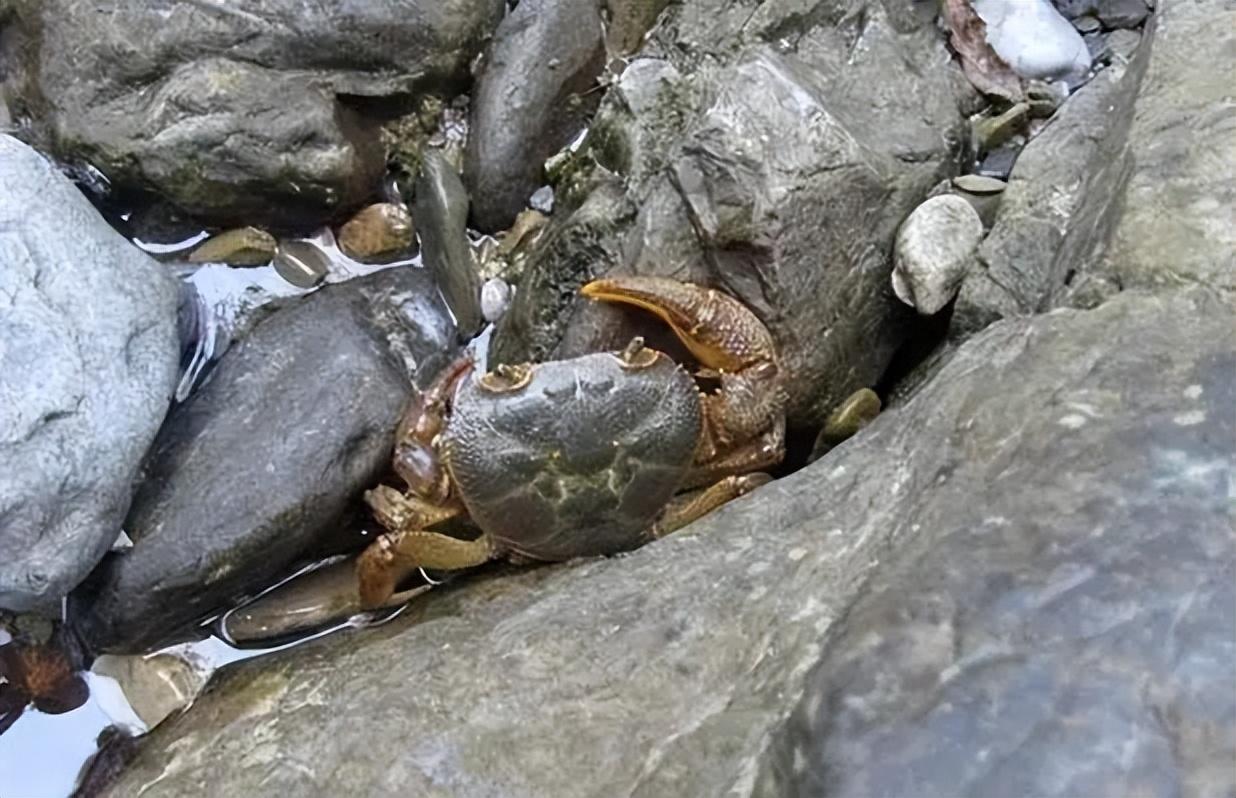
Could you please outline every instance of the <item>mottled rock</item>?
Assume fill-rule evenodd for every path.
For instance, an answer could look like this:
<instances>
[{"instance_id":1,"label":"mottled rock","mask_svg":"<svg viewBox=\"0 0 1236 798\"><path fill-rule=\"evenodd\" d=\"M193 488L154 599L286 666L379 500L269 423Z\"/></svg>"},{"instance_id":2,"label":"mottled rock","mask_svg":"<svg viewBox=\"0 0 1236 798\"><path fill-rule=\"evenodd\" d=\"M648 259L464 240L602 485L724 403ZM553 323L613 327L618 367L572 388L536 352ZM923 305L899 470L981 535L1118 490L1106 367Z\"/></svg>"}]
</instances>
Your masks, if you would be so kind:
<instances>
[{"instance_id":1,"label":"mottled rock","mask_svg":"<svg viewBox=\"0 0 1236 798\"><path fill-rule=\"evenodd\" d=\"M681 532L620 558L486 575L422 596L403 617L379 629L322 640L226 669L190 711L156 729L110 794L147 796L268 792L523 796L818 795L825 767L829 794L939 796L1017 794L1104 794L1093 785L1149 785L1146 795L1221 795L1231 791L1236 732L1232 617L1234 546L1226 516L1234 392L1231 305L1197 291L1166 297L1126 296L1099 309L1003 322L963 346L956 358L907 405L880 416L865 432L812 466L762 488Z\"/></svg>"},{"instance_id":2,"label":"mottled rock","mask_svg":"<svg viewBox=\"0 0 1236 798\"><path fill-rule=\"evenodd\" d=\"M609 94L582 148L602 169L582 169L559 194L561 206L532 258L511 310L497 328L490 362L540 360L618 346L636 332L653 334L634 314L590 305L575 294L582 282L603 273L660 274L714 286L739 298L770 326L788 364L791 425L817 429L833 407L856 389L876 383L903 335L904 311L889 290L892 242L897 226L939 180L952 174L961 137L958 97L965 80L956 72L927 66L947 59L943 44L929 24L872 2L833 17L821 12L805 20L781 6L701 2L669 6L642 54ZM582 232L581 213L591 221L578 243L590 252L563 251L567 229ZM864 20L861 48L854 45L850 12ZM762 43L782 40L795 42L793 52Z\"/></svg>"},{"instance_id":3,"label":"mottled rock","mask_svg":"<svg viewBox=\"0 0 1236 798\"><path fill-rule=\"evenodd\" d=\"M345 516L359 506L359 493L376 482L388 464L396 421L411 392L410 374L429 375L450 355L454 332L426 270L399 267L321 290L264 317L220 359L208 381L171 413L156 441L125 527L135 545L127 553L110 555L71 600L71 612L85 640L97 651L133 653L167 642L236 599L268 586L316 547L338 544L346 531Z\"/></svg>"},{"instance_id":4,"label":"mottled rock","mask_svg":"<svg viewBox=\"0 0 1236 798\"><path fill-rule=\"evenodd\" d=\"M466 338L475 335L483 324L479 305L480 279L467 233L469 197L455 168L439 152L426 152L416 186L415 214L420 232L423 261L431 270L456 321L460 334Z\"/></svg>"},{"instance_id":5,"label":"mottled rock","mask_svg":"<svg viewBox=\"0 0 1236 798\"><path fill-rule=\"evenodd\" d=\"M177 329L178 283L169 273L114 232L80 192L39 154L12 138L0 135L0 610L60 612L60 601L101 558L116 539L131 497L133 476L168 407L177 376L179 348Z\"/></svg>"},{"instance_id":6,"label":"mottled rock","mask_svg":"<svg viewBox=\"0 0 1236 798\"><path fill-rule=\"evenodd\" d=\"M929 199L913 211L899 229L894 246L894 267L891 284L898 298L924 315L933 315L945 307L954 297L964 277L972 256L983 236L983 223L976 209L966 199L953 195L943 195Z\"/></svg>"},{"instance_id":7,"label":"mottled rock","mask_svg":"<svg viewBox=\"0 0 1236 798\"><path fill-rule=\"evenodd\" d=\"M337 238L339 249L350 258L362 262L388 261L409 253L415 240L415 232L411 215L403 205L391 203L376 203L362 209L340 228Z\"/></svg>"},{"instance_id":8,"label":"mottled rock","mask_svg":"<svg viewBox=\"0 0 1236 798\"><path fill-rule=\"evenodd\" d=\"M394 105L426 93L454 94L469 78L468 66L502 16L502 0L418 0L402 3L306 4L293 0L173 3L113 3L101 14L98 3L82 0L20 1L4 49L7 86L39 123L35 134L60 156L94 165L117 186L153 190L190 212L224 224L312 225L354 208L376 191L385 164L376 119L366 115L370 109Z\"/></svg>"},{"instance_id":9,"label":"mottled rock","mask_svg":"<svg viewBox=\"0 0 1236 798\"><path fill-rule=\"evenodd\" d=\"M498 27L485 58L485 64L473 96L470 134L465 159L465 178L472 200L472 220L482 232L495 232L509 226L540 184L544 161L583 130L601 95L592 90L606 59L599 0L564 2L553 0L522 0Z\"/></svg>"},{"instance_id":10,"label":"mottled rock","mask_svg":"<svg viewBox=\"0 0 1236 798\"><path fill-rule=\"evenodd\" d=\"M212 236L193 250L188 259L192 262L214 262L240 266L258 266L268 264L276 253L277 241L269 232L253 227L245 227L229 230Z\"/></svg>"},{"instance_id":11,"label":"mottled rock","mask_svg":"<svg viewBox=\"0 0 1236 798\"><path fill-rule=\"evenodd\" d=\"M1073 26L1057 12L1050 0L972 0L973 7L987 25L987 38L993 49L1020 75L1026 78L1062 80L1076 86L1085 80L1092 64L1085 42Z\"/></svg>"}]
</instances>

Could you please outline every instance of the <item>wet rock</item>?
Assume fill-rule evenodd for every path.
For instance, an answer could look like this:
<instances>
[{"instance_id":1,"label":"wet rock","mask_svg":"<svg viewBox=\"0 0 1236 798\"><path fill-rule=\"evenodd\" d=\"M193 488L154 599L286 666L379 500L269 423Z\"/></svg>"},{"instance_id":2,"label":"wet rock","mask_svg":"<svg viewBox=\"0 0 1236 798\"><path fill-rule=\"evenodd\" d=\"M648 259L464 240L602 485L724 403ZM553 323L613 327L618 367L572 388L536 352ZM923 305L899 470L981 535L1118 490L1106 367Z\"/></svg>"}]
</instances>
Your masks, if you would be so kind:
<instances>
[{"instance_id":1,"label":"wet rock","mask_svg":"<svg viewBox=\"0 0 1236 798\"><path fill-rule=\"evenodd\" d=\"M604 104L581 152L601 166L572 178L513 303L495 335L490 362L536 360L619 346L635 332L650 333L631 313L591 306L575 294L582 282L606 272L666 275L714 286L744 301L770 326L788 364L791 425L817 429L837 403L859 388L876 383L903 334L904 312L889 290L892 242L898 225L936 183L956 169L951 143L959 142L958 93L970 91L956 72L927 67L948 57L936 32L920 19L896 17L881 3L861 3L863 48L853 49L849 22L793 15L784 6L752 8L719 2L672 4L662 16L641 59L628 69ZM569 229L589 253L562 250ZM762 41L795 41L794 52L784 52ZM787 140L787 129L804 133Z\"/></svg>"},{"instance_id":2,"label":"wet rock","mask_svg":"<svg viewBox=\"0 0 1236 798\"><path fill-rule=\"evenodd\" d=\"M983 237L983 223L974 207L962 197L943 195L928 200L914 210L901 226L895 242L892 286L898 298L924 315L933 315L945 307L954 297L964 277L972 255Z\"/></svg>"},{"instance_id":3,"label":"wet rock","mask_svg":"<svg viewBox=\"0 0 1236 798\"><path fill-rule=\"evenodd\" d=\"M187 260L194 262L214 262L240 266L258 266L268 264L275 255L277 247L276 239L269 232L253 227L244 227L223 232L211 237L192 251Z\"/></svg>"},{"instance_id":4,"label":"wet rock","mask_svg":"<svg viewBox=\"0 0 1236 798\"><path fill-rule=\"evenodd\" d=\"M1224 686L1236 680L1231 630L1233 543L1227 521L1226 464L1234 429L1231 306L1197 291L1163 298L1128 295L1099 309L1004 322L964 345L951 363L904 408L887 412L830 457L756 491L677 534L620 558L497 574L422 596L401 619L378 629L319 641L220 671L217 684L187 713L157 728L110 794L181 795L206 782L219 794L334 792L471 795L494 789L513 796L672 795L693 795L818 795L821 772L840 795L989 796L1013 787L1019 794L1094 795L1101 784L1130 785L1129 794L1222 794L1235 788L1228 765L1236 754L1236 703ZM993 770L981 767L985 750L1000 752ZM266 756L248 756L259 733Z\"/></svg>"},{"instance_id":5,"label":"wet rock","mask_svg":"<svg viewBox=\"0 0 1236 798\"><path fill-rule=\"evenodd\" d=\"M1077 18L1073 20L1074 27L1081 33L1086 34L1090 34L1098 32L1102 26L1098 19L1088 15Z\"/></svg>"},{"instance_id":6,"label":"wet rock","mask_svg":"<svg viewBox=\"0 0 1236 798\"><path fill-rule=\"evenodd\" d=\"M38 137L64 158L93 164L117 186L155 191L188 211L222 224L303 225L325 221L361 203L376 191L385 164L376 120L366 113L428 93L453 93L468 80L468 66L502 16L502 0L456 0L387 4L313 5L287 0L230 3L130 4L99 14L96 2L56 0L19 4L3 56L15 66L5 74L8 87L39 123Z\"/></svg>"},{"instance_id":7,"label":"wet rock","mask_svg":"<svg viewBox=\"0 0 1236 798\"><path fill-rule=\"evenodd\" d=\"M297 287L306 289L315 287L324 280L331 266L331 259L328 253L312 241L300 240L286 240L279 243L273 263L274 270L286 281Z\"/></svg>"},{"instance_id":8,"label":"wet rock","mask_svg":"<svg viewBox=\"0 0 1236 798\"><path fill-rule=\"evenodd\" d=\"M508 227L540 184L544 161L583 130L600 97L592 89L606 60L600 6L597 0L558 2L554 0L523 0L499 25L472 98L471 132L466 153L464 175L473 204L472 217L475 227L484 232L494 232Z\"/></svg>"},{"instance_id":9,"label":"wet rock","mask_svg":"<svg viewBox=\"0 0 1236 798\"><path fill-rule=\"evenodd\" d=\"M1040 310L1051 305L1053 295L1063 290L1071 275L1093 250L1102 246L1118 210L1118 198L1130 165L1124 148L1133 104L1147 60L1145 56L1132 65L1114 65L1101 71L1065 103L1050 124L1024 148L1016 162L991 231L978 249L975 260L960 290L954 310L952 335L966 335L1001 317Z\"/></svg>"},{"instance_id":10,"label":"wet rock","mask_svg":"<svg viewBox=\"0 0 1236 798\"><path fill-rule=\"evenodd\" d=\"M361 210L340 228L337 238L340 250L350 258L362 262L374 262L389 261L408 253L413 247L415 232L411 216L403 205L390 203L376 203Z\"/></svg>"},{"instance_id":11,"label":"wet rock","mask_svg":"<svg viewBox=\"0 0 1236 798\"><path fill-rule=\"evenodd\" d=\"M1062 80L1073 86L1082 83L1090 70L1091 60L1084 41L1071 24L1058 13L1049 0L972 0L973 7L987 25L987 38L992 47L1017 73L1026 78Z\"/></svg>"},{"instance_id":12,"label":"wet rock","mask_svg":"<svg viewBox=\"0 0 1236 798\"><path fill-rule=\"evenodd\" d=\"M1236 598L1230 572L1236 561L1225 488L1236 421L1236 338L1226 321L1235 308L1197 291L1157 298L1127 296L1091 314L1058 314L996 326L961 350L947 371L993 358L983 375L1023 383L993 406L990 394L973 383L960 391L979 403L957 420L966 454L941 459L926 501L914 509L913 530L873 577L810 677L795 713L775 737L756 792L768 795L814 795L825 782L830 796L908 795L947 798L1016 794L1064 798L1082 795L1209 796L1236 790L1236 694L1222 687L1236 679L1231 608ZM940 399L938 379L919 400ZM975 485L985 485L981 501L972 500Z\"/></svg>"},{"instance_id":13,"label":"wet rock","mask_svg":"<svg viewBox=\"0 0 1236 798\"><path fill-rule=\"evenodd\" d=\"M440 154L431 151L426 153L416 185L415 213L419 228L424 262L432 271L463 337L470 337L478 332L482 322L479 304L480 280L467 233L469 202L468 195L454 167Z\"/></svg>"},{"instance_id":14,"label":"wet rock","mask_svg":"<svg viewBox=\"0 0 1236 798\"><path fill-rule=\"evenodd\" d=\"M177 377L179 348L177 329L178 284L164 269L114 232L70 181L34 151L9 136L0 136L0 609L20 611L39 610L59 616L61 598L79 582L115 541L132 494L132 479L166 411Z\"/></svg>"},{"instance_id":15,"label":"wet rock","mask_svg":"<svg viewBox=\"0 0 1236 798\"><path fill-rule=\"evenodd\" d=\"M183 635L186 629L234 601L270 585L315 548L338 543L361 490L375 484L388 463L395 423L411 391L410 374L431 374L451 352L454 331L426 270L399 267L321 290L266 316L218 362L209 380L171 413L152 449L145 476L124 526L135 544L127 553L110 555L71 601L71 611L84 638L97 652L136 653Z\"/></svg>"},{"instance_id":16,"label":"wet rock","mask_svg":"<svg viewBox=\"0 0 1236 798\"><path fill-rule=\"evenodd\" d=\"M149 728L153 728L171 715L189 706L206 685L210 671L179 656L167 652L148 656L132 655L126 656L104 655L95 659L91 666L92 672L115 680L123 691L124 696L139 719Z\"/></svg>"},{"instance_id":17,"label":"wet rock","mask_svg":"<svg viewBox=\"0 0 1236 798\"><path fill-rule=\"evenodd\" d=\"M1016 142L1005 145L986 154L982 159L977 168L977 173L983 176L1007 181L1024 146L1024 142L1019 138Z\"/></svg>"}]
</instances>

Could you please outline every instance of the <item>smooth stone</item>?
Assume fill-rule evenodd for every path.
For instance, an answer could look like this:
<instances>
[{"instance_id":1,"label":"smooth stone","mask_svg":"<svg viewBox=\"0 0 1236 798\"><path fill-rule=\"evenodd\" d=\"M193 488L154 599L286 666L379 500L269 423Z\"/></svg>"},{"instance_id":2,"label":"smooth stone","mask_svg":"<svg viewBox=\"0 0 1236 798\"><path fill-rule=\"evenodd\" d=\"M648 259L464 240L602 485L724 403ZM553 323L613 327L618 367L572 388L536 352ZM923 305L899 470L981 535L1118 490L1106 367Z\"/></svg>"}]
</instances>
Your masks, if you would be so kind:
<instances>
[{"instance_id":1,"label":"smooth stone","mask_svg":"<svg viewBox=\"0 0 1236 798\"><path fill-rule=\"evenodd\" d=\"M273 262L274 269L284 280L299 288L313 288L323 281L330 269L331 263L330 255L311 241L297 240L284 240L279 243Z\"/></svg>"},{"instance_id":2,"label":"smooth stone","mask_svg":"<svg viewBox=\"0 0 1236 798\"><path fill-rule=\"evenodd\" d=\"M1026 103L1017 103L996 116L981 115L971 119L972 134L975 142L975 148L981 152L989 152L1003 146L1024 130L1030 115L1030 105Z\"/></svg>"},{"instance_id":3,"label":"smooth stone","mask_svg":"<svg viewBox=\"0 0 1236 798\"><path fill-rule=\"evenodd\" d=\"M499 320L509 307L513 293L509 284L500 277L495 277L486 281L482 287L481 298L481 305L482 313L487 322L493 323Z\"/></svg>"},{"instance_id":4,"label":"smooth stone","mask_svg":"<svg viewBox=\"0 0 1236 798\"><path fill-rule=\"evenodd\" d=\"M415 231L411 215L403 205L390 203L375 203L362 209L340 228L337 237L338 246L343 253L354 260L362 262L389 261L412 250L415 238Z\"/></svg>"},{"instance_id":5,"label":"smooth stone","mask_svg":"<svg viewBox=\"0 0 1236 798\"><path fill-rule=\"evenodd\" d=\"M962 345L953 359L903 407L888 411L827 458L761 488L673 535L618 558L487 574L419 597L402 617L380 628L339 634L224 669L193 708L149 734L110 794L154 798L198 793L205 782L214 794L609 796L906 796L936 798L1229 795L1236 789L1236 663L1232 633L1236 547L1230 528L1229 464L1236 427L1231 298L1196 289L1159 296L1127 294L1091 312L1066 311L1002 322Z\"/></svg>"},{"instance_id":6,"label":"smooth stone","mask_svg":"<svg viewBox=\"0 0 1236 798\"><path fill-rule=\"evenodd\" d=\"M1098 4L1097 15L1100 22L1108 29L1131 29L1136 28L1143 24L1150 14L1150 10L1145 0L1101 0Z\"/></svg>"},{"instance_id":7,"label":"smooth stone","mask_svg":"<svg viewBox=\"0 0 1236 798\"><path fill-rule=\"evenodd\" d=\"M1023 145L1019 143L1012 143L985 154L977 169L977 173L981 176L1007 181L1008 180L1023 149Z\"/></svg>"},{"instance_id":8,"label":"smooth stone","mask_svg":"<svg viewBox=\"0 0 1236 798\"><path fill-rule=\"evenodd\" d=\"M554 192L552 186L543 186L534 191L529 200L529 207L534 210L547 215L552 214L554 205Z\"/></svg>"},{"instance_id":9,"label":"smooth stone","mask_svg":"<svg viewBox=\"0 0 1236 798\"><path fill-rule=\"evenodd\" d=\"M1082 34L1089 34L1098 32L1103 27L1097 18L1087 15L1073 20L1074 27Z\"/></svg>"},{"instance_id":10,"label":"smooth stone","mask_svg":"<svg viewBox=\"0 0 1236 798\"><path fill-rule=\"evenodd\" d=\"M14 4L1 45L5 87L37 112L32 134L65 160L91 164L116 187L152 193L216 225L303 228L329 222L366 201L378 187L386 165L378 131L382 116L411 97L456 94L470 79L470 65L503 17L503 0L409 0L399 3L306 4L297 0L119 4L102 14L93 0L49 0Z\"/></svg>"},{"instance_id":11,"label":"smooth stone","mask_svg":"<svg viewBox=\"0 0 1236 798\"><path fill-rule=\"evenodd\" d=\"M818 459L868 426L880 413L883 406L879 397L872 389L864 388L856 392L844 402L829 416L816 439L809 460L813 462Z\"/></svg>"},{"instance_id":12,"label":"smooth stone","mask_svg":"<svg viewBox=\"0 0 1236 798\"><path fill-rule=\"evenodd\" d=\"M62 598L82 580L114 543L130 501L139 465L166 412L178 377L178 281L165 269L116 233L67 177L35 151L12 137L0 135L0 610L37 611L59 618Z\"/></svg>"},{"instance_id":13,"label":"smooth stone","mask_svg":"<svg viewBox=\"0 0 1236 798\"><path fill-rule=\"evenodd\" d=\"M245 227L227 231L214 235L193 250L188 257L189 262L216 262L239 266L259 266L268 264L276 254L277 241L269 232L253 227Z\"/></svg>"},{"instance_id":14,"label":"smooth stone","mask_svg":"<svg viewBox=\"0 0 1236 798\"><path fill-rule=\"evenodd\" d=\"M171 715L189 706L205 686L210 673L180 657L166 652L149 656L130 655L126 656L104 655L97 657L91 666L91 672L114 679L120 686L131 708L148 729L155 727Z\"/></svg>"},{"instance_id":15,"label":"smooth stone","mask_svg":"<svg viewBox=\"0 0 1236 798\"><path fill-rule=\"evenodd\" d=\"M968 174L955 177L952 182L957 189L968 193L982 196L996 194L1004 191L1007 186L1007 182L999 179L977 174Z\"/></svg>"},{"instance_id":16,"label":"smooth stone","mask_svg":"<svg viewBox=\"0 0 1236 798\"><path fill-rule=\"evenodd\" d=\"M932 315L943 309L955 296L969 266L970 259L983 237L983 223L976 209L966 199L953 195L942 195L927 200L909 215L898 231L894 246L893 290L899 299L923 315Z\"/></svg>"},{"instance_id":17,"label":"smooth stone","mask_svg":"<svg viewBox=\"0 0 1236 798\"><path fill-rule=\"evenodd\" d=\"M423 262L430 268L456 321L460 335L469 339L481 329L480 290L481 282L467 232L469 198L457 170L437 151L429 151L425 155L416 185L415 213L421 238Z\"/></svg>"},{"instance_id":18,"label":"smooth stone","mask_svg":"<svg viewBox=\"0 0 1236 798\"><path fill-rule=\"evenodd\" d=\"M148 456L146 473L123 526L135 543L127 553L110 555L70 600L69 614L83 639L95 652L138 653L194 635L200 622L287 576L301 560L322 558L320 550L354 545L351 520L364 510L359 498L388 468L395 426L413 390L412 379L423 385L452 355L456 333L428 271L407 265L326 287L265 314L218 362L208 380L170 414Z\"/></svg>"},{"instance_id":19,"label":"smooth stone","mask_svg":"<svg viewBox=\"0 0 1236 798\"><path fill-rule=\"evenodd\" d=\"M489 234L508 227L541 183L544 160L570 142L586 125L601 95L592 90L605 62L605 46L600 4L597 0L523 0L500 23L485 57L483 69L473 93L470 131L465 158L464 178L470 192L474 227Z\"/></svg>"},{"instance_id":20,"label":"smooth stone","mask_svg":"<svg viewBox=\"0 0 1236 798\"><path fill-rule=\"evenodd\" d=\"M1068 21L1058 13L1049 0L972 0L973 8L987 25L987 38L993 49L1020 75L1024 78L1062 80L1072 86L1082 83L1090 70L1091 62L1085 43L1080 35Z\"/></svg>"}]
</instances>

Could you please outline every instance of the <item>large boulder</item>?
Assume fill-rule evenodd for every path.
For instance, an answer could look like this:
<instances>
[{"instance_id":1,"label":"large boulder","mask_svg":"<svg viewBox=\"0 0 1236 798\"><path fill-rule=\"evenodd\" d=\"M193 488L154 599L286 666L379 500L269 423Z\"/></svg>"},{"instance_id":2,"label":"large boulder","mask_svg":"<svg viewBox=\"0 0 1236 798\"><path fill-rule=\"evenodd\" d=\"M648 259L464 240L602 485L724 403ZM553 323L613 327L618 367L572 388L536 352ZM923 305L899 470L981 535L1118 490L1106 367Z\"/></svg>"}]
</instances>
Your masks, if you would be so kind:
<instances>
[{"instance_id":1,"label":"large boulder","mask_svg":"<svg viewBox=\"0 0 1236 798\"><path fill-rule=\"evenodd\" d=\"M60 612L60 599L85 576L117 539L131 498L135 473L168 408L178 372L179 343L177 333L178 283L168 272L113 231L75 186L38 153L11 137L0 135L0 610Z\"/></svg>"},{"instance_id":2,"label":"large boulder","mask_svg":"<svg viewBox=\"0 0 1236 798\"><path fill-rule=\"evenodd\" d=\"M61 156L90 163L118 185L156 191L187 211L223 223L288 223L306 225L340 214L375 192L385 162L375 121L361 113L385 101L400 103L427 93L452 94L467 85L469 64L502 16L503 0L437 0L397 3L306 4L295 0L249 0L221 3L51 1L16 0L16 19L0 55L10 92L22 100L16 111L31 117L42 139Z\"/></svg>"},{"instance_id":3,"label":"large boulder","mask_svg":"<svg viewBox=\"0 0 1236 798\"><path fill-rule=\"evenodd\" d=\"M266 316L218 362L206 383L171 413L156 441L124 528L135 542L132 550L111 555L73 597L70 610L83 638L96 651L135 653L185 635L192 625L237 599L270 585L315 548L343 545L350 530L345 521L359 507L359 493L377 483L389 463L395 426L412 390L412 374L427 380L450 354L455 340L454 328L428 271L404 266L326 288Z\"/></svg>"},{"instance_id":4,"label":"large boulder","mask_svg":"<svg viewBox=\"0 0 1236 798\"><path fill-rule=\"evenodd\" d=\"M576 161L598 165L563 179L563 209L530 258L525 281L495 336L491 357L494 362L559 357L612 347L641 329L632 313L587 303L574 292L585 280L605 274L632 273L672 276L716 286L743 300L768 324L782 350L789 381L791 426L816 426L844 396L879 379L903 335L907 314L889 290L892 239L899 224L941 178L955 172L960 133L960 72L937 67L948 58L942 41L928 22L870 1L844 14L840 3L825 3L810 15L759 5L700 2L671 5L658 23L641 59L631 64L610 91ZM566 239L553 228L583 225L596 233L575 237L604 258L571 257L560 248ZM606 207L615 209L607 221L595 213ZM615 183L621 185L621 202L614 202ZM862 18L861 35L852 28Z\"/></svg>"},{"instance_id":5,"label":"large boulder","mask_svg":"<svg viewBox=\"0 0 1236 798\"><path fill-rule=\"evenodd\" d=\"M651 796L823 794L807 775L824 772L843 794L872 795L863 785L893 784L884 794L955 797L946 776L969 777L987 757L1002 779L982 795L1019 785L1064 785L1121 784L1133 772L1142 795L1216 795L1232 791L1236 739L1231 575L1236 553L1227 515L1236 366L1232 303L1196 289L1163 298L1129 293L1101 308L999 323L970 341L917 396L804 470L766 486L674 535L619 558L484 575L424 595L406 616L382 628L332 637L225 669L192 709L155 729L111 795L363 792L368 795ZM890 762L928 767L935 753L941 780L909 783ZM891 629L883 648L877 621Z\"/></svg>"}]
</instances>

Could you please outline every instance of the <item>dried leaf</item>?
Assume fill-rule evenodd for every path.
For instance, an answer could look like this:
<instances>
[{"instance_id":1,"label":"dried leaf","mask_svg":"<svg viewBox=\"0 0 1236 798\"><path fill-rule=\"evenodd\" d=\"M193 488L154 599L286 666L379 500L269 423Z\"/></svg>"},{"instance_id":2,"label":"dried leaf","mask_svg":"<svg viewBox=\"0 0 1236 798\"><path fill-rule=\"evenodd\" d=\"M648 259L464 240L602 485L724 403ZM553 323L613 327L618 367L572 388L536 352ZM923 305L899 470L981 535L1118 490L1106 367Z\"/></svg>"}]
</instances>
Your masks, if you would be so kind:
<instances>
[{"instance_id":1,"label":"dried leaf","mask_svg":"<svg viewBox=\"0 0 1236 798\"><path fill-rule=\"evenodd\" d=\"M1021 79L1003 59L993 49L986 39L986 24L973 8L969 0L943 0L943 16L950 33L950 43L960 59L963 72L976 89L985 94L1002 98L1012 103L1020 102L1024 97Z\"/></svg>"}]
</instances>

